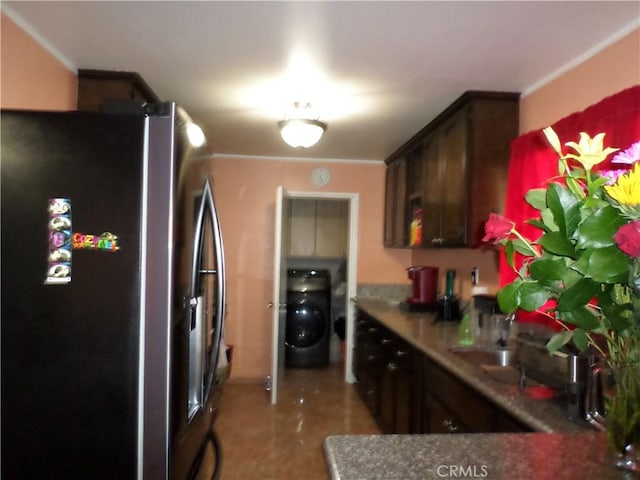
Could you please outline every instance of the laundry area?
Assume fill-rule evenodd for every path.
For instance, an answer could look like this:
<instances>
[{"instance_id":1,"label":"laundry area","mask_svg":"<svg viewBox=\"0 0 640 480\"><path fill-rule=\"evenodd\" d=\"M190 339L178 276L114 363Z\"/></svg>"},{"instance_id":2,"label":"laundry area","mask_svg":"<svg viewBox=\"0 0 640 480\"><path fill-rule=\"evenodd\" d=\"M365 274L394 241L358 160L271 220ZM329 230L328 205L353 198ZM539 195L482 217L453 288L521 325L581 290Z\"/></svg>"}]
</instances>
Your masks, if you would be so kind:
<instances>
[{"instance_id":1,"label":"laundry area","mask_svg":"<svg viewBox=\"0 0 640 480\"><path fill-rule=\"evenodd\" d=\"M336 362L344 362L344 346L346 325L348 245L349 241L349 201L340 199L290 198L288 208L288 236L286 240L287 268L287 307L285 337L285 368L325 368Z\"/></svg>"}]
</instances>

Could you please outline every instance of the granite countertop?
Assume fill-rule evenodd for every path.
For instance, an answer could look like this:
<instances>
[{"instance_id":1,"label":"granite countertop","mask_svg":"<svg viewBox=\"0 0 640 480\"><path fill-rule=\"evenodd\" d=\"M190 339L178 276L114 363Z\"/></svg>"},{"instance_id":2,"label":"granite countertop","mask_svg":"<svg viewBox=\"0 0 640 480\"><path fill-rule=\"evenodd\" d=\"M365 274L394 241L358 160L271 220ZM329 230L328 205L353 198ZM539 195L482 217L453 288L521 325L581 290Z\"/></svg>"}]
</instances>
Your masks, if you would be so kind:
<instances>
[{"instance_id":1,"label":"granite countertop","mask_svg":"<svg viewBox=\"0 0 640 480\"><path fill-rule=\"evenodd\" d=\"M458 323L433 323L434 318L432 313L409 312L399 307L399 305L379 298L363 297L356 297L354 301L358 308L367 313L467 384L491 400L525 425L538 432L575 433L593 432L595 430L584 420L571 421L567 418L566 409L557 399L545 399L533 398L528 389L521 392L516 382L506 382L497 380L494 374L478 365L470 363L449 350L457 344L457 331Z\"/></svg>"},{"instance_id":2,"label":"granite countertop","mask_svg":"<svg viewBox=\"0 0 640 480\"><path fill-rule=\"evenodd\" d=\"M454 434L406 435L358 435L330 436L325 439L323 447L331 480L424 480L448 478L466 478L535 480L542 479L566 480L585 479L609 480L634 478L628 473L617 469L613 466L613 459L607 451L605 436L598 433L576 434L554 434L542 433L506 434Z\"/></svg>"}]
</instances>

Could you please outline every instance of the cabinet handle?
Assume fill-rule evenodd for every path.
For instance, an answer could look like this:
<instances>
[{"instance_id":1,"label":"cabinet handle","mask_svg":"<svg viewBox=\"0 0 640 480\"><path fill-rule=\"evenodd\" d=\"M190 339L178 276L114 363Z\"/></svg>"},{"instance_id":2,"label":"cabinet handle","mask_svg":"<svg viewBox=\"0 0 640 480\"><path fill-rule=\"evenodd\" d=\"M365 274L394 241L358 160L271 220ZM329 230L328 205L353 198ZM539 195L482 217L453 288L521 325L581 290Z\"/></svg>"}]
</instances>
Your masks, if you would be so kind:
<instances>
[{"instance_id":1,"label":"cabinet handle","mask_svg":"<svg viewBox=\"0 0 640 480\"><path fill-rule=\"evenodd\" d=\"M378 357L375 355L369 355L367 358L368 361L370 362L376 359Z\"/></svg>"},{"instance_id":2,"label":"cabinet handle","mask_svg":"<svg viewBox=\"0 0 640 480\"><path fill-rule=\"evenodd\" d=\"M370 334L374 333L378 331L378 328L376 327L372 327L368 329L368 333Z\"/></svg>"},{"instance_id":3,"label":"cabinet handle","mask_svg":"<svg viewBox=\"0 0 640 480\"><path fill-rule=\"evenodd\" d=\"M432 245L433 244L443 244L444 242L444 238L442 238L436 237L431 240Z\"/></svg>"},{"instance_id":4,"label":"cabinet handle","mask_svg":"<svg viewBox=\"0 0 640 480\"><path fill-rule=\"evenodd\" d=\"M381 344L385 345L391 343L392 340L387 338L385 338L381 340Z\"/></svg>"},{"instance_id":5,"label":"cabinet handle","mask_svg":"<svg viewBox=\"0 0 640 480\"><path fill-rule=\"evenodd\" d=\"M398 367L397 366L394 362L390 362L386 365L386 369L390 371L394 371L397 370Z\"/></svg>"},{"instance_id":6,"label":"cabinet handle","mask_svg":"<svg viewBox=\"0 0 640 480\"><path fill-rule=\"evenodd\" d=\"M459 429L459 428L452 419L444 419L443 424L447 429L450 433L456 433Z\"/></svg>"},{"instance_id":7,"label":"cabinet handle","mask_svg":"<svg viewBox=\"0 0 640 480\"><path fill-rule=\"evenodd\" d=\"M399 358L404 357L402 356L408 355L408 352L404 350L398 350L395 352L395 356Z\"/></svg>"}]
</instances>

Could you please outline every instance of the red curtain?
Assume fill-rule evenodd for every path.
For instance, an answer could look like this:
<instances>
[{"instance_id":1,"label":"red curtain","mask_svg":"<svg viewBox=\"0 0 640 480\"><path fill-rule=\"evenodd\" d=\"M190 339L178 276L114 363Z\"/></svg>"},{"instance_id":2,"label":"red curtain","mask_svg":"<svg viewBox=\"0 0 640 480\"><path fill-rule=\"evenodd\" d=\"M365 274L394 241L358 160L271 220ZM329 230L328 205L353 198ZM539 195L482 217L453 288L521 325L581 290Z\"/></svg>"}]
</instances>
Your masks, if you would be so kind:
<instances>
[{"instance_id":1,"label":"red curtain","mask_svg":"<svg viewBox=\"0 0 640 480\"><path fill-rule=\"evenodd\" d=\"M537 239L541 233L537 228L522 223L538 212L526 203L524 196L529 189L544 187L546 181L557 174L557 155L548 144L542 130L536 130L522 135L514 140L511 145L511 155L509 165L505 212L505 216L516 223L520 232L530 239ZM552 126L563 144L569 141L579 142L579 132L585 132L592 137L601 132L605 132L604 146L625 149L640 139L640 84L608 97L580 112L575 113L556 122ZM513 280L516 275L501 254L500 263L500 286ZM549 324L544 316L522 312L519 318L524 321L536 321ZM599 166L604 169L611 168L609 164L613 155L610 155L607 161Z\"/></svg>"}]
</instances>

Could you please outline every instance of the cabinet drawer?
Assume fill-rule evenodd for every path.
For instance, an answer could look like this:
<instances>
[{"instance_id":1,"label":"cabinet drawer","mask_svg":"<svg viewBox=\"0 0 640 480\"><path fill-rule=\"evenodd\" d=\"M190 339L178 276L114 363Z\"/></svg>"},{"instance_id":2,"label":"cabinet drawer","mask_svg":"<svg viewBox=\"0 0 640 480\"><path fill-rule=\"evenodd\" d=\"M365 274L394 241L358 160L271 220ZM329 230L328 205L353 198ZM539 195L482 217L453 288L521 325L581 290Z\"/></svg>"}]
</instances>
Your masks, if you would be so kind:
<instances>
[{"instance_id":1,"label":"cabinet drawer","mask_svg":"<svg viewBox=\"0 0 640 480\"><path fill-rule=\"evenodd\" d=\"M413 349L409 344L385 329L383 329L380 334L380 340L381 347L387 362L393 366L390 368L397 368L403 370L404 372L411 373L413 369L412 355Z\"/></svg>"},{"instance_id":2,"label":"cabinet drawer","mask_svg":"<svg viewBox=\"0 0 640 480\"><path fill-rule=\"evenodd\" d=\"M442 403L437 400L432 396L428 395L425 399L426 403L427 421L427 425L426 426L428 433L468 433L468 431L460 422L455 415L450 412Z\"/></svg>"},{"instance_id":3,"label":"cabinet drawer","mask_svg":"<svg viewBox=\"0 0 640 480\"><path fill-rule=\"evenodd\" d=\"M493 419L497 412L496 407L485 399L482 395L454 377L453 375L437 365L432 361L425 358L424 367L424 377L425 387L429 394L439 401L452 414L456 421L456 427L461 430L473 432L491 432L493 428Z\"/></svg>"}]
</instances>

